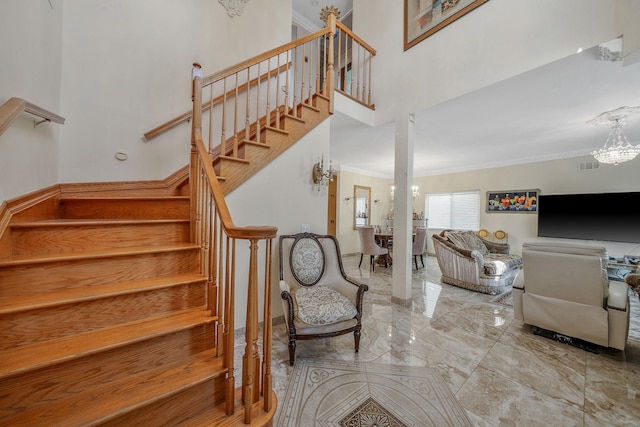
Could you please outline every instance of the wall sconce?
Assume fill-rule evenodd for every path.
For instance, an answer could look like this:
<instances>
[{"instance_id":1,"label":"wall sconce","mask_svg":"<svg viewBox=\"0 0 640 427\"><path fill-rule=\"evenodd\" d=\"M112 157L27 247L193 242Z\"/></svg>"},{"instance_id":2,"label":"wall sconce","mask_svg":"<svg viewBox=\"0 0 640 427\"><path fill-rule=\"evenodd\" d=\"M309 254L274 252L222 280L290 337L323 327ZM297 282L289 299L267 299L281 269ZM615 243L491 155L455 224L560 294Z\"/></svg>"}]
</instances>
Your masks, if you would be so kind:
<instances>
[{"instance_id":1,"label":"wall sconce","mask_svg":"<svg viewBox=\"0 0 640 427\"><path fill-rule=\"evenodd\" d=\"M412 193L413 199L414 199L420 195L419 191L419 187L414 185L413 187L412 185Z\"/></svg>"},{"instance_id":2,"label":"wall sconce","mask_svg":"<svg viewBox=\"0 0 640 427\"><path fill-rule=\"evenodd\" d=\"M329 182L334 180L333 179L336 175L336 171L332 167L331 162L328 170L324 171L324 162L322 156L321 162L318 162L313 165L312 176L313 182L318 185L318 191L320 186L324 185L328 185Z\"/></svg>"}]
</instances>

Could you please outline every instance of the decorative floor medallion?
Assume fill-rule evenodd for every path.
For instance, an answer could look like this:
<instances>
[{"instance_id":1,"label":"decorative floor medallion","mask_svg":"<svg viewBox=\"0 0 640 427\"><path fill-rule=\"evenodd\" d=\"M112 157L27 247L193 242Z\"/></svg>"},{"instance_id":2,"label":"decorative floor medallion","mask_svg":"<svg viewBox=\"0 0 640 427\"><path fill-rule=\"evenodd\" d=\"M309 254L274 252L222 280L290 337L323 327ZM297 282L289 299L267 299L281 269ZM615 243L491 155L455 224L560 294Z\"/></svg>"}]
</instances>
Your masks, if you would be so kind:
<instances>
[{"instance_id":1,"label":"decorative floor medallion","mask_svg":"<svg viewBox=\"0 0 640 427\"><path fill-rule=\"evenodd\" d=\"M389 412L372 398L369 398L340 421L340 427L407 427L404 423L400 422L394 415Z\"/></svg>"},{"instance_id":2,"label":"decorative floor medallion","mask_svg":"<svg viewBox=\"0 0 640 427\"><path fill-rule=\"evenodd\" d=\"M337 360L305 359L296 360L294 371L290 378L285 397L279 404L279 412L274 426L335 427L350 427L467 426L472 425L465 412L438 372L434 368L402 366Z\"/></svg>"}]
</instances>

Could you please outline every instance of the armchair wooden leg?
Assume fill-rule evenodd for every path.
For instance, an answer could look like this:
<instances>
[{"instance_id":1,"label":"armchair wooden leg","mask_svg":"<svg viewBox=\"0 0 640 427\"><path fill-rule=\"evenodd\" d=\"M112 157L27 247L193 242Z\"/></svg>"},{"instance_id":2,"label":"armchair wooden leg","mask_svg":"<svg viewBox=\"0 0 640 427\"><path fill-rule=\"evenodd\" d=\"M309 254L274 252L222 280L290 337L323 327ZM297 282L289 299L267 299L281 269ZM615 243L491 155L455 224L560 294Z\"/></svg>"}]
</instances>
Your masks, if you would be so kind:
<instances>
[{"instance_id":1,"label":"armchair wooden leg","mask_svg":"<svg viewBox=\"0 0 640 427\"><path fill-rule=\"evenodd\" d=\"M363 253L361 253L360 261L359 266L360 267L362 263L363 257Z\"/></svg>"},{"instance_id":2,"label":"armchair wooden leg","mask_svg":"<svg viewBox=\"0 0 640 427\"><path fill-rule=\"evenodd\" d=\"M423 257L422 253L420 256L420 260L423 268L425 267L424 264Z\"/></svg>"},{"instance_id":3,"label":"armchair wooden leg","mask_svg":"<svg viewBox=\"0 0 640 427\"><path fill-rule=\"evenodd\" d=\"M418 269L417 256L415 255L413 257L414 259L414 261L416 268L417 271Z\"/></svg>"},{"instance_id":4,"label":"armchair wooden leg","mask_svg":"<svg viewBox=\"0 0 640 427\"><path fill-rule=\"evenodd\" d=\"M356 330L355 332L354 330L355 351L356 352L360 351L359 350L359 348L361 332L360 330Z\"/></svg>"},{"instance_id":5,"label":"armchair wooden leg","mask_svg":"<svg viewBox=\"0 0 640 427\"><path fill-rule=\"evenodd\" d=\"M375 257L376 256L372 255L370 257L370 265L373 271L375 271Z\"/></svg>"},{"instance_id":6,"label":"armchair wooden leg","mask_svg":"<svg viewBox=\"0 0 640 427\"><path fill-rule=\"evenodd\" d=\"M291 339L289 341L288 349L289 347L290 365L293 366L294 364L295 356L296 344L295 340Z\"/></svg>"}]
</instances>

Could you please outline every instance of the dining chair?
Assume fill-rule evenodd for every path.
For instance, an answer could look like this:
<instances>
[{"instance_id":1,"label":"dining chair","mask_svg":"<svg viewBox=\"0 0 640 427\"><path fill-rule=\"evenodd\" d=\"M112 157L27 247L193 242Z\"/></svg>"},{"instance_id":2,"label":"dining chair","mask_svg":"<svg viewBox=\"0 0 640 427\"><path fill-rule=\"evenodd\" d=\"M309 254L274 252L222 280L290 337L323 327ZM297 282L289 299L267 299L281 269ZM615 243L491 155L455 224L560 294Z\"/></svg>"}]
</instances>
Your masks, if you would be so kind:
<instances>
[{"instance_id":1,"label":"dining chair","mask_svg":"<svg viewBox=\"0 0 640 427\"><path fill-rule=\"evenodd\" d=\"M360 239L361 251L361 256L359 266L360 267L362 263L363 257L365 254L370 256L370 264L373 270L375 270L375 257L382 255L385 255L385 267L388 267L387 259L388 249L380 246L375 241L375 230L373 226L365 226L361 227L358 227L358 231Z\"/></svg>"},{"instance_id":2,"label":"dining chair","mask_svg":"<svg viewBox=\"0 0 640 427\"><path fill-rule=\"evenodd\" d=\"M424 267L423 255L425 251L425 246L427 233L427 229L424 227L417 227L415 231L415 237L413 241L412 248L412 253L417 271L418 269L417 257L419 256L423 269Z\"/></svg>"}]
</instances>

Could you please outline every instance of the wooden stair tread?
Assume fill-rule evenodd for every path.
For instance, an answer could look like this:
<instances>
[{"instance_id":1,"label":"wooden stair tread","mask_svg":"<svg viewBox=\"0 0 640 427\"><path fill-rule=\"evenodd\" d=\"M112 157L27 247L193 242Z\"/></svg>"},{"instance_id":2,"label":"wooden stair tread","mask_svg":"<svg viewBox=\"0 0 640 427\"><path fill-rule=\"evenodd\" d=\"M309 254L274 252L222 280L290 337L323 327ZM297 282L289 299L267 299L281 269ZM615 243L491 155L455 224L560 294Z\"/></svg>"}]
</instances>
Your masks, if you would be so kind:
<instances>
[{"instance_id":1,"label":"wooden stair tread","mask_svg":"<svg viewBox=\"0 0 640 427\"><path fill-rule=\"evenodd\" d=\"M123 200L128 201L137 201L141 200L145 201L164 200L190 200L190 196L180 196L176 195L168 196L109 196L87 195L79 195L77 196L64 196L59 199L61 203L62 202L72 200L72 201L83 200L102 200L119 201Z\"/></svg>"},{"instance_id":2,"label":"wooden stair tread","mask_svg":"<svg viewBox=\"0 0 640 427\"><path fill-rule=\"evenodd\" d=\"M220 376L226 372L221 357L217 357L214 349L195 354L188 363L184 363L169 369L163 368L152 370L98 387L81 392L71 397L36 407L12 417L9 421L11 425L95 425L106 422L128 412L176 394L189 387Z\"/></svg>"},{"instance_id":3,"label":"wooden stair tread","mask_svg":"<svg viewBox=\"0 0 640 427\"><path fill-rule=\"evenodd\" d=\"M219 157L218 155L218 159L223 159L237 162L242 163L250 163L250 161L246 159L235 157L228 156L224 155L220 155Z\"/></svg>"},{"instance_id":4,"label":"wooden stair tread","mask_svg":"<svg viewBox=\"0 0 640 427\"><path fill-rule=\"evenodd\" d=\"M271 146L266 143L253 141L254 140L243 140L243 142L244 144L256 147L261 147L267 149L271 148Z\"/></svg>"},{"instance_id":5,"label":"wooden stair tread","mask_svg":"<svg viewBox=\"0 0 640 427\"><path fill-rule=\"evenodd\" d=\"M24 228L54 227L58 226L62 227L75 226L107 226L130 225L160 224L181 223L188 223L189 219L53 219L49 220L29 221L12 223L10 227L15 229Z\"/></svg>"},{"instance_id":6,"label":"wooden stair tread","mask_svg":"<svg viewBox=\"0 0 640 427\"><path fill-rule=\"evenodd\" d=\"M197 245L192 243L179 243L167 246L161 245L154 246L152 245L126 247L122 248L108 249L103 249L94 251L48 254L39 254L35 256L23 255L15 256L11 256L0 259L0 268L4 267L13 266L44 263L73 261L113 257L168 252L174 252L182 250L191 250L201 248Z\"/></svg>"},{"instance_id":7,"label":"wooden stair tread","mask_svg":"<svg viewBox=\"0 0 640 427\"><path fill-rule=\"evenodd\" d=\"M173 314L128 323L121 325L64 337L6 350L0 352L0 358L3 362L0 368L0 379L9 375L13 375L79 357L88 355L129 344L150 339L159 336L190 328L199 324L214 322L218 318L211 316L210 312L203 308L187 310Z\"/></svg>"},{"instance_id":8,"label":"wooden stair tread","mask_svg":"<svg viewBox=\"0 0 640 427\"><path fill-rule=\"evenodd\" d=\"M119 295L130 294L147 290L156 289L207 280L204 276L194 273L184 273L172 276L164 276L127 281L96 285L90 287L72 288L39 293L34 295L14 296L6 300L0 298L0 315L41 308L49 307Z\"/></svg>"},{"instance_id":9,"label":"wooden stair tread","mask_svg":"<svg viewBox=\"0 0 640 427\"><path fill-rule=\"evenodd\" d=\"M286 135L290 134L289 133L288 131L278 128L270 126L266 126L265 129L267 129L271 131L277 132Z\"/></svg>"}]
</instances>

